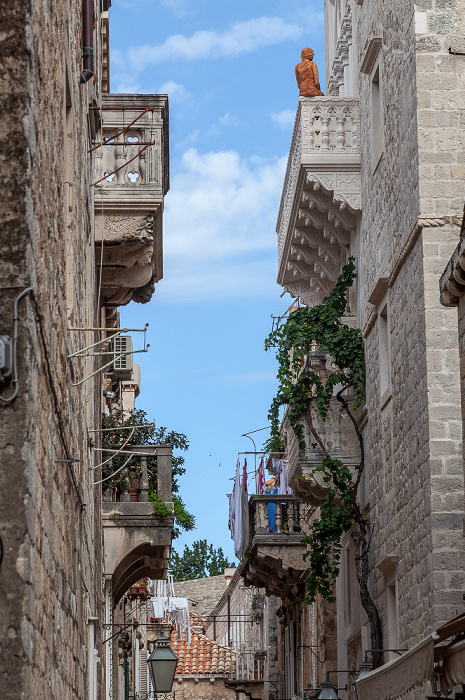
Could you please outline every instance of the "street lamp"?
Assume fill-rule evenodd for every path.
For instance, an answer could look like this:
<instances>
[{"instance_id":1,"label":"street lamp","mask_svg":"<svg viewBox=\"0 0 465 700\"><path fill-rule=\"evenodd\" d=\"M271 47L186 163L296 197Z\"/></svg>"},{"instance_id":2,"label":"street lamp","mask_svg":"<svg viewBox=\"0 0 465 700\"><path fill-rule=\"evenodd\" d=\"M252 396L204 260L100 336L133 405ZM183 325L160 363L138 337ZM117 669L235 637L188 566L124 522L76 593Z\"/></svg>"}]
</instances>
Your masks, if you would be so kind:
<instances>
[{"instance_id":1,"label":"street lamp","mask_svg":"<svg viewBox=\"0 0 465 700\"><path fill-rule=\"evenodd\" d=\"M171 648L169 638L162 632L155 642L155 646L147 662L153 687L155 694L160 693L171 693L178 659Z\"/></svg>"},{"instance_id":2,"label":"street lamp","mask_svg":"<svg viewBox=\"0 0 465 700\"><path fill-rule=\"evenodd\" d=\"M318 696L317 700L340 700L340 699L332 683L329 679L328 674L326 680L322 683L321 687L321 691Z\"/></svg>"},{"instance_id":3,"label":"street lamp","mask_svg":"<svg viewBox=\"0 0 465 700\"><path fill-rule=\"evenodd\" d=\"M357 700L358 700L358 693L357 682L373 671L373 664L366 660L361 663L360 670L354 684L355 686L355 693Z\"/></svg>"}]
</instances>

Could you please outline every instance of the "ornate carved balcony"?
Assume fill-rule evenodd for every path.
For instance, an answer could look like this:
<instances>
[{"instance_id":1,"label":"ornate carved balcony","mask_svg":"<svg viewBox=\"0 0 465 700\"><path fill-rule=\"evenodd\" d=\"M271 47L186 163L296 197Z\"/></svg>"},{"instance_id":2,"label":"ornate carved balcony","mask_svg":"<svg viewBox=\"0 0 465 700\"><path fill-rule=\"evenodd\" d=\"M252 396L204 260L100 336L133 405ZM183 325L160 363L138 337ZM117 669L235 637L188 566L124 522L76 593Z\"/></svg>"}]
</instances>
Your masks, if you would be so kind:
<instances>
[{"instance_id":1,"label":"ornate carved balcony","mask_svg":"<svg viewBox=\"0 0 465 700\"><path fill-rule=\"evenodd\" d=\"M124 95L102 94L102 145L95 149L94 188L96 261L98 266L102 263L102 292L104 305L112 307L127 304L131 299L143 303L150 300L154 290L154 283L162 279L162 216L164 196L169 188L168 99L166 95Z\"/></svg>"},{"instance_id":2,"label":"ornate carved balcony","mask_svg":"<svg viewBox=\"0 0 465 700\"><path fill-rule=\"evenodd\" d=\"M289 469L289 482L296 495L305 503L317 506L321 504L328 490L328 485L324 481L321 473L311 474L317 465L321 465L325 456L311 432L307 416L304 420L304 431L306 439L307 448L304 455L300 450L296 437L289 423L285 419L284 428L287 438ZM335 399L332 403L325 422L318 418L315 413L312 419L312 424L322 439L327 448L331 458L339 460L353 469L360 463L360 449L356 434L352 423L339 402Z\"/></svg>"},{"instance_id":3,"label":"ornate carved balcony","mask_svg":"<svg viewBox=\"0 0 465 700\"><path fill-rule=\"evenodd\" d=\"M302 575L307 567L302 557L306 550L306 546L300 542L304 534L304 524L299 500L293 495L266 495L252 495L249 501L249 516L250 536L248 553L242 574L246 584L266 589L267 595L275 595L283 598L303 596L303 582Z\"/></svg>"},{"instance_id":4,"label":"ornate carved balcony","mask_svg":"<svg viewBox=\"0 0 465 700\"><path fill-rule=\"evenodd\" d=\"M129 479L128 487L123 489L118 502L104 500L102 504L103 514L105 569L106 577L111 578L113 598L115 605L132 584L146 576L155 579L166 579L173 531L173 515L161 516L156 514L154 504L148 500L147 490L148 486L146 456L157 456L157 495L172 511L171 492L171 447L142 445L127 447L133 455L141 455L141 476L136 484L134 479Z\"/></svg>"},{"instance_id":5,"label":"ornate carved balcony","mask_svg":"<svg viewBox=\"0 0 465 700\"><path fill-rule=\"evenodd\" d=\"M295 123L277 226L279 267L278 282L294 296L298 296L308 305L317 304L329 292L337 278L344 262L351 235L357 224L357 216L361 209L360 194L359 100L355 98L333 97L300 98Z\"/></svg>"}]
</instances>

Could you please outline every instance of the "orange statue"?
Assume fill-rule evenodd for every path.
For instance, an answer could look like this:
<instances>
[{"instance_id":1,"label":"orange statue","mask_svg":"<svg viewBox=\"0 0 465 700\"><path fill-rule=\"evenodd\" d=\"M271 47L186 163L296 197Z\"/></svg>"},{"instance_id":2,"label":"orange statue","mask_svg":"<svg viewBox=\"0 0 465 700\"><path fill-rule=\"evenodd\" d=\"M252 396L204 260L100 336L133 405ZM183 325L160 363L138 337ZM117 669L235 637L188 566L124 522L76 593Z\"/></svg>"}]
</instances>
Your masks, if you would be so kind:
<instances>
[{"instance_id":1,"label":"orange statue","mask_svg":"<svg viewBox=\"0 0 465 700\"><path fill-rule=\"evenodd\" d=\"M318 70L316 63L313 61L314 51L310 48L304 48L301 53L301 57L302 61L295 67L295 73L298 86L300 91L298 96L307 97L325 96L324 94L320 89Z\"/></svg>"}]
</instances>

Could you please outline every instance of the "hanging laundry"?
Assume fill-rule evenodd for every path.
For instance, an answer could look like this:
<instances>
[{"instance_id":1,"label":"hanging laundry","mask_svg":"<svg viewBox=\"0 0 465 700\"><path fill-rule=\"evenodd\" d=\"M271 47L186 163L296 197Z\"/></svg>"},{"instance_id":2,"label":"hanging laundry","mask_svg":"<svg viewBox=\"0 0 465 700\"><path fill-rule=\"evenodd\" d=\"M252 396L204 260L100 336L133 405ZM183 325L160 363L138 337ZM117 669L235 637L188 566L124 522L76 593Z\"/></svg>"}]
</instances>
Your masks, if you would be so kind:
<instances>
[{"instance_id":1,"label":"hanging laundry","mask_svg":"<svg viewBox=\"0 0 465 700\"><path fill-rule=\"evenodd\" d=\"M283 460L279 459L273 457L271 460L271 470L275 475L279 475L281 473Z\"/></svg>"},{"instance_id":2,"label":"hanging laundry","mask_svg":"<svg viewBox=\"0 0 465 700\"><path fill-rule=\"evenodd\" d=\"M277 528L276 527L276 503L272 502L267 504L268 510L268 532L276 532ZM278 493L278 488L266 490L268 495L274 495Z\"/></svg>"},{"instance_id":3,"label":"hanging laundry","mask_svg":"<svg viewBox=\"0 0 465 700\"><path fill-rule=\"evenodd\" d=\"M235 555L238 559L242 559L242 517L243 509L242 504L244 489L241 483L240 464L238 459L236 466L236 472L233 490L229 499L229 527L234 544L234 549Z\"/></svg>"},{"instance_id":4,"label":"hanging laundry","mask_svg":"<svg viewBox=\"0 0 465 700\"><path fill-rule=\"evenodd\" d=\"M190 625L189 602L186 598L174 596L159 595L151 598L153 610L153 617L157 619L164 620L169 619L175 626L179 637L186 635L189 644L191 638Z\"/></svg>"},{"instance_id":5,"label":"hanging laundry","mask_svg":"<svg viewBox=\"0 0 465 700\"><path fill-rule=\"evenodd\" d=\"M163 619L165 612L165 605L164 601L167 599L163 596L152 597L153 617L157 619Z\"/></svg>"},{"instance_id":6,"label":"hanging laundry","mask_svg":"<svg viewBox=\"0 0 465 700\"><path fill-rule=\"evenodd\" d=\"M264 468L264 459L262 455L259 466L258 471L258 476L257 493L260 495L265 493L266 488Z\"/></svg>"},{"instance_id":7,"label":"hanging laundry","mask_svg":"<svg viewBox=\"0 0 465 700\"><path fill-rule=\"evenodd\" d=\"M244 460L243 475L243 488L241 489L242 499L241 498L242 506L241 510L242 512L242 535L241 558L244 551L248 548L249 540L249 506L248 502L247 479L247 459Z\"/></svg>"},{"instance_id":8,"label":"hanging laundry","mask_svg":"<svg viewBox=\"0 0 465 700\"><path fill-rule=\"evenodd\" d=\"M278 494L292 494L293 492L289 485L289 468L287 460L278 460L281 462L280 467L279 479Z\"/></svg>"}]
</instances>

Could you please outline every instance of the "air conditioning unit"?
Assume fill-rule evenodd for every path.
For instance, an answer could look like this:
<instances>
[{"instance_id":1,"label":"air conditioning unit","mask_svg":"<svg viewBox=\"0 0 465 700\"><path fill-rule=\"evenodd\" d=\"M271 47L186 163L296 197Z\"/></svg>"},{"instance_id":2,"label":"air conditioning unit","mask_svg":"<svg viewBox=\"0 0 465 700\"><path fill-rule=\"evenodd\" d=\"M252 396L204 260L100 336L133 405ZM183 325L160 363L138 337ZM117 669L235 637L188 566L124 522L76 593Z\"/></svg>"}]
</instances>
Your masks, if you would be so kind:
<instances>
[{"instance_id":1,"label":"air conditioning unit","mask_svg":"<svg viewBox=\"0 0 465 700\"><path fill-rule=\"evenodd\" d=\"M113 372L119 376L129 379L133 369L133 345L131 336L126 336L120 335L115 337L113 343L113 351L115 360L113 364Z\"/></svg>"}]
</instances>

